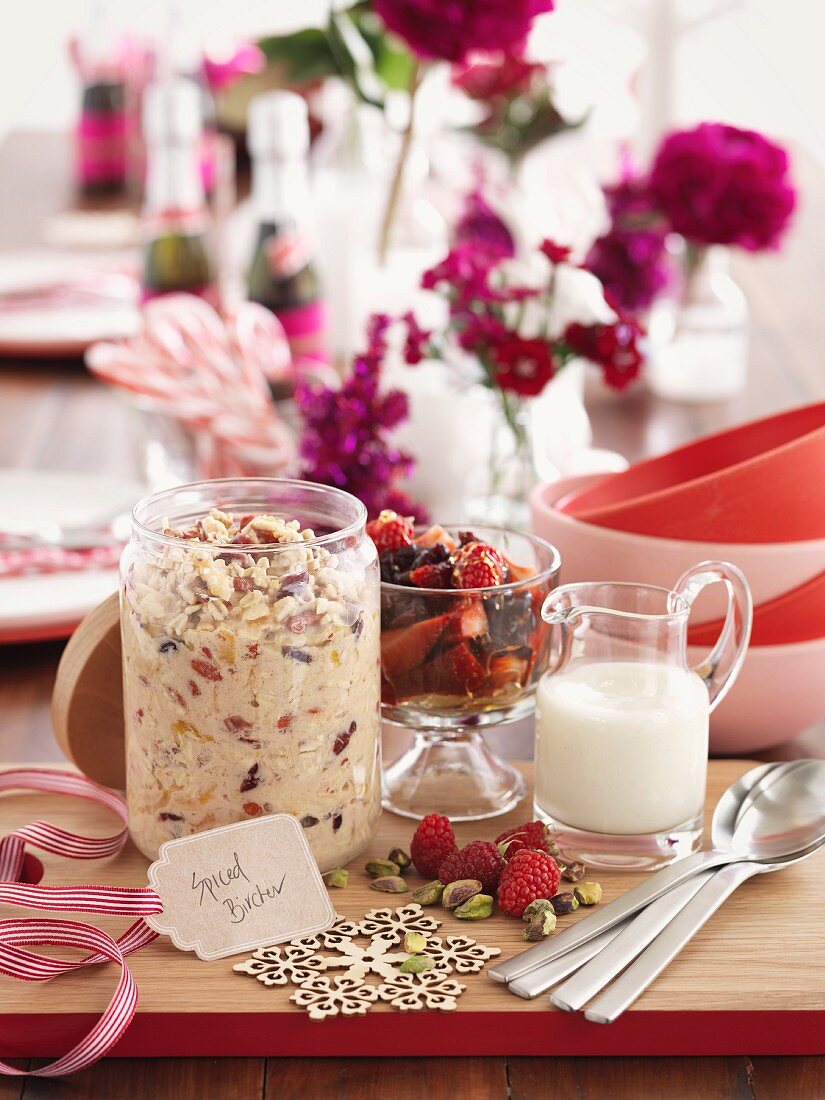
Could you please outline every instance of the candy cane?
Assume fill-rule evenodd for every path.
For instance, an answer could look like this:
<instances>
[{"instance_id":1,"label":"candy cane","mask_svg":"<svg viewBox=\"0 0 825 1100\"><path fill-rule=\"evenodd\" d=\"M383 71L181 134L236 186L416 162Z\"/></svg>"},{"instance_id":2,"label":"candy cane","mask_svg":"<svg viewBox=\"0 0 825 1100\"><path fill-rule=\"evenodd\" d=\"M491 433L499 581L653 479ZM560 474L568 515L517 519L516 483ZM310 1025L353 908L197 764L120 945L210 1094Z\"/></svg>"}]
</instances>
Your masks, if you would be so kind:
<instances>
[{"instance_id":1,"label":"candy cane","mask_svg":"<svg viewBox=\"0 0 825 1100\"><path fill-rule=\"evenodd\" d=\"M110 961L120 966L120 979L108 1005L91 1031L66 1054L40 1069L25 1072L0 1061L0 1075L60 1077L88 1067L111 1050L132 1021L138 1002L137 986L124 958L158 937L142 918L163 911L159 896L149 887L118 887L95 885L60 887L21 883L26 844L73 859L95 859L119 853L127 839L127 808L122 796L77 774L50 769L20 768L0 771L0 791L37 790L78 797L97 803L116 815L122 827L118 832L106 837L83 837L41 820L22 827L0 841L0 903L44 910L135 916L139 918L116 940L94 926L57 917L0 920L0 972L25 981L46 981L73 970ZM43 946L81 948L91 952L80 960L65 960L26 949Z\"/></svg>"}]
</instances>

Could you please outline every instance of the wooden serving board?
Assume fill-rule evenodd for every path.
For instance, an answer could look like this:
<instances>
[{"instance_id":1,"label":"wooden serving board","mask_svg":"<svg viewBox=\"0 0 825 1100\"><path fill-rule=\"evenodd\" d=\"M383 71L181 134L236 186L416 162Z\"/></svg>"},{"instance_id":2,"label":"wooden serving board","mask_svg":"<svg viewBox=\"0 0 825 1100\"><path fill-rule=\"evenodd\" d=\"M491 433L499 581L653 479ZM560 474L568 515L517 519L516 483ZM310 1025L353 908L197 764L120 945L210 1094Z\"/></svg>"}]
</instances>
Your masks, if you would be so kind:
<instances>
[{"instance_id":1,"label":"wooden serving board","mask_svg":"<svg viewBox=\"0 0 825 1100\"><path fill-rule=\"evenodd\" d=\"M825 1054L825 861L816 857L785 871L752 879L739 890L629 1012L612 1025L599 1025L553 1009L546 994L532 1001L521 1000L482 973L459 978L467 987L455 1012L399 1012L381 1003L364 1016L314 1022L288 1000L293 987L268 988L231 968L240 957L207 963L177 950L163 937L128 960L141 992L137 1016L113 1052L119 1056L289 1055L598 1054ZM114 967L96 967L60 978L47 985L24 983L0 976L0 1057L48 1057L63 1053L88 1030L110 997L116 978ZM21 794L0 797L0 836L38 817L88 835L111 833L112 819L97 806L48 794ZM387 895L371 890L362 863L371 856L384 857L396 844L408 849L413 823L385 813L373 843L351 866L348 887L330 892L338 912L360 918L368 909L401 903L410 895ZM81 864L43 855L44 884L97 883L145 885L147 860L130 843L119 857ZM461 922L439 907L426 910L443 921L439 935L466 934L487 945L502 947L502 960L524 949L522 923L497 915L478 923ZM741 760L711 761L707 809L712 808L724 788L752 764ZM532 816L529 799L505 819L457 827L460 844L480 834L489 837ZM602 883L607 901L640 880L637 873L589 873ZM125 919L98 918L100 926L115 935L126 927ZM582 910L559 921L560 928L580 917ZM413 889L423 881L412 872L407 876Z\"/></svg>"}]
</instances>

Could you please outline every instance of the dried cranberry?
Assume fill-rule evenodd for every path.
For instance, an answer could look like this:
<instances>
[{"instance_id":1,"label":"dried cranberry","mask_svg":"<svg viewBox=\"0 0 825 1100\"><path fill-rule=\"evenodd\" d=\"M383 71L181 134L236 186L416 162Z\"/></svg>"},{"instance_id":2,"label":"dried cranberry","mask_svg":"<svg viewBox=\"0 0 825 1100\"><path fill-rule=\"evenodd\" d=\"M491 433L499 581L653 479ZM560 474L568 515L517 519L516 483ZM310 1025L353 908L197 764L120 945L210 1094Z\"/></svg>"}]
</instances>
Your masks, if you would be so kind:
<instances>
[{"instance_id":1,"label":"dried cranberry","mask_svg":"<svg viewBox=\"0 0 825 1100\"><path fill-rule=\"evenodd\" d=\"M293 714L287 714L282 716L278 719L277 726L278 730L287 730L293 721Z\"/></svg>"},{"instance_id":2,"label":"dried cranberry","mask_svg":"<svg viewBox=\"0 0 825 1100\"><path fill-rule=\"evenodd\" d=\"M357 728L357 723L353 720L348 729L337 735L333 747L333 752L336 756L341 754L349 743L352 736Z\"/></svg>"},{"instance_id":3,"label":"dried cranberry","mask_svg":"<svg viewBox=\"0 0 825 1100\"><path fill-rule=\"evenodd\" d=\"M340 828L342 824L342 814L339 813L333 816L332 823L332 829L337 832Z\"/></svg>"},{"instance_id":4,"label":"dried cranberry","mask_svg":"<svg viewBox=\"0 0 825 1100\"><path fill-rule=\"evenodd\" d=\"M159 652L166 653L176 651L178 647L176 642L171 639L165 639L159 646Z\"/></svg>"},{"instance_id":5,"label":"dried cranberry","mask_svg":"<svg viewBox=\"0 0 825 1100\"><path fill-rule=\"evenodd\" d=\"M161 821L183 821L184 819L182 815L169 812L160 812L157 818Z\"/></svg>"},{"instance_id":6,"label":"dried cranberry","mask_svg":"<svg viewBox=\"0 0 825 1100\"><path fill-rule=\"evenodd\" d=\"M189 689L193 697L199 696L201 692L199 687L195 681L190 679L188 682Z\"/></svg>"},{"instance_id":7,"label":"dried cranberry","mask_svg":"<svg viewBox=\"0 0 825 1100\"><path fill-rule=\"evenodd\" d=\"M192 659L191 666L196 673L205 679L215 682L219 681L223 679L222 675L216 665L199 659Z\"/></svg>"},{"instance_id":8,"label":"dried cranberry","mask_svg":"<svg viewBox=\"0 0 825 1100\"><path fill-rule=\"evenodd\" d=\"M255 762L249 769L240 786L240 792L244 793L257 787L260 782L260 778L258 774L259 770L259 764Z\"/></svg>"},{"instance_id":9,"label":"dried cranberry","mask_svg":"<svg viewBox=\"0 0 825 1100\"><path fill-rule=\"evenodd\" d=\"M363 613L359 613L358 617L352 625L351 629L356 638L359 637L363 630Z\"/></svg>"},{"instance_id":10,"label":"dried cranberry","mask_svg":"<svg viewBox=\"0 0 825 1100\"><path fill-rule=\"evenodd\" d=\"M256 816L262 812L262 808L257 802L248 802L243 804L243 809L246 814L250 816Z\"/></svg>"},{"instance_id":11,"label":"dried cranberry","mask_svg":"<svg viewBox=\"0 0 825 1100\"><path fill-rule=\"evenodd\" d=\"M233 715L224 719L224 725L228 732L236 732L242 730L248 730L252 728L252 724L239 715Z\"/></svg>"},{"instance_id":12,"label":"dried cranberry","mask_svg":"<svg viewBox=\"0 0 825 1100\"><path fill-rule=\"evenodd\" d=\"M247 592L253 590L256 586L252 577L235 577L233 580L233 586L234 590Z\"/></svg>"}]
</instances>

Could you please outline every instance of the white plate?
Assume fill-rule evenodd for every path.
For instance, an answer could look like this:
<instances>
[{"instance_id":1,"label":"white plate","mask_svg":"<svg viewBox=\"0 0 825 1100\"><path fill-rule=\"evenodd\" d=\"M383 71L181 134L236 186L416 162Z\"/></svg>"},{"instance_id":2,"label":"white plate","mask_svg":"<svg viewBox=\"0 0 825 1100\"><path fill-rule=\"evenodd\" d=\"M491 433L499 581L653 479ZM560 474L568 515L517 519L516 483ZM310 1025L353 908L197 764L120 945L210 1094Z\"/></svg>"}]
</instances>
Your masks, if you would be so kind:
<instances>
[{"instance_id":1,"label":"white plate","mask_svg":"<svg viewBox=\"0 0 825 1100\"><path fill-rule=\"evenodd\" d=\"M34 308L0 309L0 355L28 358L75 358L81 356L88 346L99 340L124 338L134 334L139 326L139 312L136 301L114 299L92 304L46 304ZM47 253L1 253L0 258L0 293L31 288L69 278L91 265L96 269L115 269L111 259L78 256L73 258Z\"/></svg>"},{"instance_id":2,"label":"white plate","mask_svg":"<svg viewBox=\"0 0 825 1100\"><path fill-rule=\"evenodd\" d=\"M0 470L0 513L22 525L50 519L65 527L104 522L119 513L129 511L145 491L141 485L128 479L87 474L44 471ZM118 577L116 568L0 578L0 643L67 637L85 615L117 588Z\"/></svg>"}]
</instances>

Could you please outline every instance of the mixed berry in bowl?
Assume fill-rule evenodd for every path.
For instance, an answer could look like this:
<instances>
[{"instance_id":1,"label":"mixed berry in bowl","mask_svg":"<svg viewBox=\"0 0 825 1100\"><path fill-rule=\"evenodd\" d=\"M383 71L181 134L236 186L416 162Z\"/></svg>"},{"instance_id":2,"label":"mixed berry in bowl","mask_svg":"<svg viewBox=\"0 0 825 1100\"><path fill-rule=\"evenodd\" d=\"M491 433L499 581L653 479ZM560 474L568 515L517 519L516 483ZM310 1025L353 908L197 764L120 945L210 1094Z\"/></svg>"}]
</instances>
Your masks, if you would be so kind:
<instances>
[{"instance_id":1,"label":"mixed berry in bowl","mask_svg":"<svg viewBox=\"0 0 825 1100\"><path fill-rule=\"evenodd\" d=\"M545 596L558 582L559 556L555 549L541 539L497 527L477 526L472 529L416 526L413 519L386 510L366 527L378 550L381 573L381 631L382 701L386 717L408 725L412 711L434 716L486 715L486 721L501 721L519 701L531 695L548 661L549 631L539 615Z\"/></svg>"}]
</instances>

